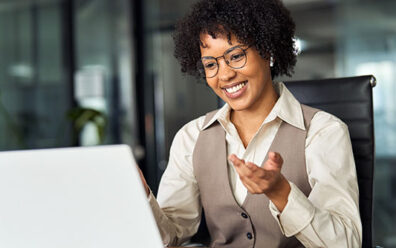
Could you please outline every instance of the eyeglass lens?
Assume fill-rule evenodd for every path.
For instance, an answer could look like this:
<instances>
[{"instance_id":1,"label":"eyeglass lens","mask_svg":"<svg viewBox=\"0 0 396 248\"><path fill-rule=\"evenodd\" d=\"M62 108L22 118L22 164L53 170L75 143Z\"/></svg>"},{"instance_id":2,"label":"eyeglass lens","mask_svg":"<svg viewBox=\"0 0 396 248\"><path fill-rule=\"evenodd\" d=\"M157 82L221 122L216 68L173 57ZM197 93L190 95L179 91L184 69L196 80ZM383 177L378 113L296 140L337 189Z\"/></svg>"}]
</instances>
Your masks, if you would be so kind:
<instances>
[{"instance_id":1,"label":"eyeglass lens","mask_svg":"<svg viewBox=\"0 0 396 248\"><path fill-rule=\"evenodd\" d=\"M237 69L242 68L246 63L246 55L243 49L239 47L236 47L226 51L224 55L222 56L225 60L226 64L232 68ZM201 64L202 72L204 77L209 78L214 77L218 72L219 65L217 60L221 58L221 57L216 58L202 58L200 62L203 64Z\"/></svg>"}]
</instances>

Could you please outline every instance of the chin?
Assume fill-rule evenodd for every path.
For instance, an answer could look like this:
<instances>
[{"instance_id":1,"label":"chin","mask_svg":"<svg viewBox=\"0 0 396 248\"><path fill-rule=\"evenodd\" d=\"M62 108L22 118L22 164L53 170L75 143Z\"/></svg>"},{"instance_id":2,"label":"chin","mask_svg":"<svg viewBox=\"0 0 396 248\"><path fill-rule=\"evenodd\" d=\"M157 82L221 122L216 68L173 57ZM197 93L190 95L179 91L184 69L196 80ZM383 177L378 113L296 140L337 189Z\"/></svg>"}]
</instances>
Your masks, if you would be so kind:
<instances>
[{"instance_id":1,"label":"chin","mask_svg":"<svg viewBox=\"0 0 396 248\"><path fill-rule=\"evenodd\" d=\"M229 107L230 106L232 110L237 111L242 111L247 109L249 107L245 104L236 104L228 103Z\"/></svg>"}]
</instances>

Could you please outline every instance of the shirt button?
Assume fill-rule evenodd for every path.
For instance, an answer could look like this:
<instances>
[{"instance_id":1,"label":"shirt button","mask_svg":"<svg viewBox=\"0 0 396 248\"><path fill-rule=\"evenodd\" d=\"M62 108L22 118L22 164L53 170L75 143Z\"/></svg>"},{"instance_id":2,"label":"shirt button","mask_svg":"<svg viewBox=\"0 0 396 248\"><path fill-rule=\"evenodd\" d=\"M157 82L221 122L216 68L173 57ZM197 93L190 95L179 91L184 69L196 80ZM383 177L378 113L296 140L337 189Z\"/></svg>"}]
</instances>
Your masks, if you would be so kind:
<instances>
[{"instance_id":1,"label":"shirt button","mask_svg":"<svg viewBox=\"0 0 396 248\"><path fill-rule=\"evenodd\" d=\"M248 218L247 214L245 213L241 213L241 216L246 219Z\"/></svg>"},{"instance_id":2,"label":"shirt button","mask_svg":"<svg viewBox=\"0 0 396 248\"><path fill-rule=\"evenodd\" d=\"M248 232L247 234L247 238L250 239L254 238L253 237L252 233Z\"/></svg>"}]
</instances>

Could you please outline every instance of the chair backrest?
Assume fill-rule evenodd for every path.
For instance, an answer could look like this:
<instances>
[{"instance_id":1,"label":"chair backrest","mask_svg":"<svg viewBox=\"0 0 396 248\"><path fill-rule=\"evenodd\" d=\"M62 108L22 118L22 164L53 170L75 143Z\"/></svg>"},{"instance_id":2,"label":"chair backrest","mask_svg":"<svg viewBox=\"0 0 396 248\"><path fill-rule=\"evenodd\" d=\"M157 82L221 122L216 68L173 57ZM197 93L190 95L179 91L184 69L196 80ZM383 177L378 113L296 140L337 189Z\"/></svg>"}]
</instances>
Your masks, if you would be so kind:
<instances>
[{"instance_id":1,"label":"chair backrest","mask_svg":"<svg viewBox=\"0 0 396 248\"><path fill-rule=\"evenodd\" d=\"M358 77L340 78L330 79L299 81L293 81L285 82L286 86L301 103L326 111L336 116L346 123L349 129L354 155L357 173L359 188L359 204L363 230L363 248L368 247L372 247L372 210L373 188L374 156L374 140L373 117L372 87L374 87L376 82L374 76L360 76ZM197 234L192 238L192 242L196 242L205 244L209 244L210 239L204 218L203 217Z\"/></svg>"},{"instance_id":2,"label":"chair backrest","mask_svg":"<svg viewBox=\"0 0 396 248\"><path fill-rule=\"evenodd\" d=\"M285 82L286 86L301 103L326 111L336 116L347 124L350 133L356 166L359 188L359 204L363 230L363 247L372 247L372 210L373 188L374 156L374 140L373 117L372 87L374 87L376 82L374 76L361 76L356 77L302 81L295 81Z\"/></svg>"}]
</instances>

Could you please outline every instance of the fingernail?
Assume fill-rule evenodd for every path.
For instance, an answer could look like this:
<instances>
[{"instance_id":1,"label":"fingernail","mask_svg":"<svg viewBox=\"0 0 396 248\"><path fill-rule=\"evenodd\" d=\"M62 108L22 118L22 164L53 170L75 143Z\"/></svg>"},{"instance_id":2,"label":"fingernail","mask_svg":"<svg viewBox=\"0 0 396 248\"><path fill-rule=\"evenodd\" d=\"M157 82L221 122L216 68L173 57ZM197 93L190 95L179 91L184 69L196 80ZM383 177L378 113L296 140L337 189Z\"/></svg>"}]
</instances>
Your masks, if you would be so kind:
<instances>
[{"instance_id":1,"label":"fingernail","mask_svg":"<svg viewBox=\"0 0 396 248\"><path fill-rule=\"evenodd\" d=\"M232 153L231 156L230 154L228 158L232 163L234 161L234 157Z\"/></svg>"}]
</instances>

